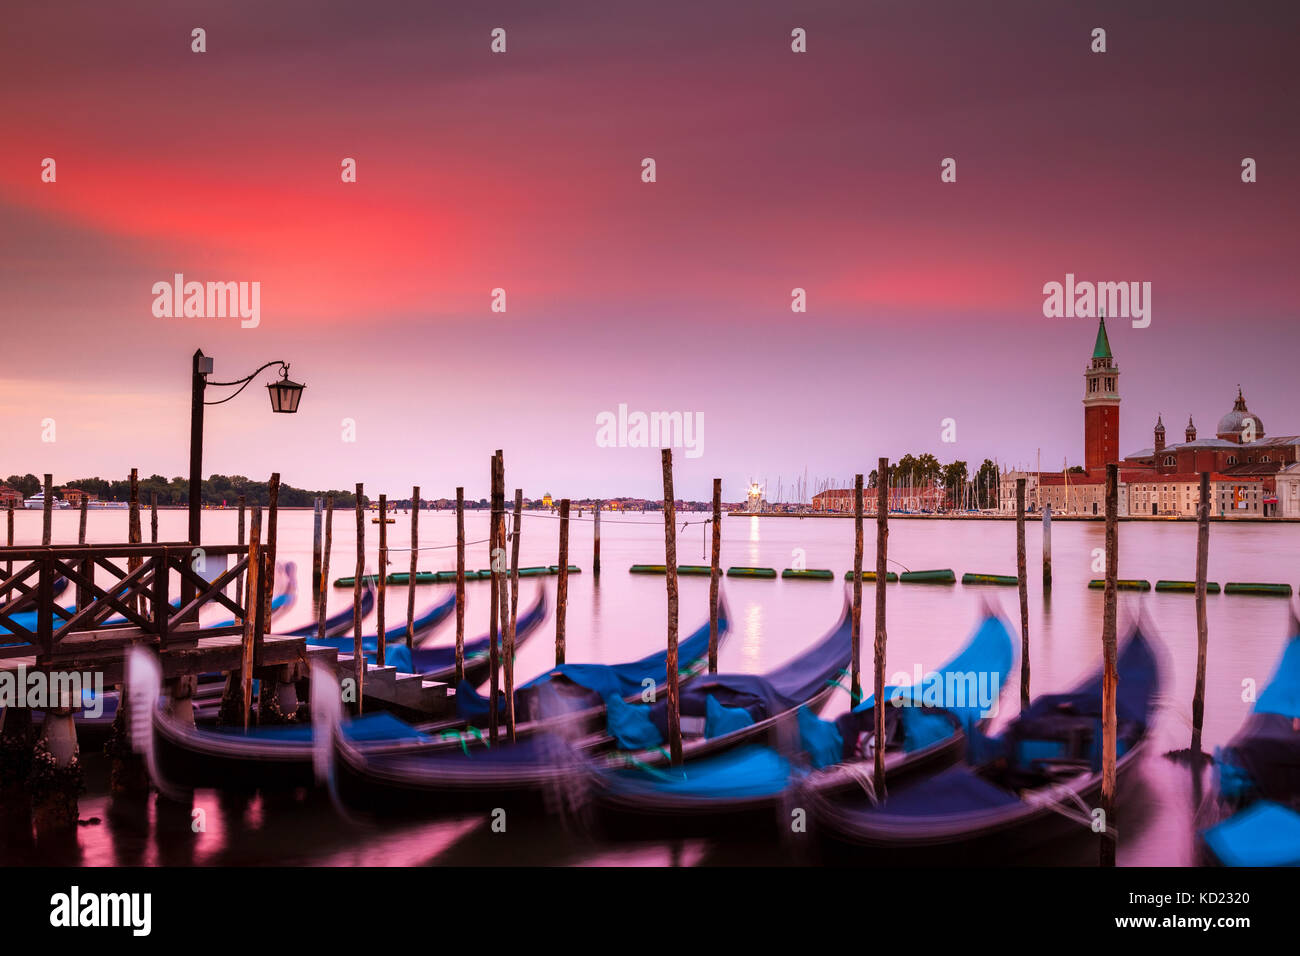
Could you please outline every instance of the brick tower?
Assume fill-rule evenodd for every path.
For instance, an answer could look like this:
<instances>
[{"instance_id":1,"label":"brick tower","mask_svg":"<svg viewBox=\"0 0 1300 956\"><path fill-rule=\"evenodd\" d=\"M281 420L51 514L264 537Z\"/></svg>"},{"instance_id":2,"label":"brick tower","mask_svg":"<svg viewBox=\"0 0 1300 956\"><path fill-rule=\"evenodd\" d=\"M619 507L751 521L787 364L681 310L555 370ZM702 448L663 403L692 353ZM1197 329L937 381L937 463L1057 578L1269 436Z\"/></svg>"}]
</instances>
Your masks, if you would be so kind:
<instances>
[{"instance_id":1,"label":"brick tower","mask_svg":"<svg viewBox=\"0 0 1300 956\"><path fill-rule=\"evenodd\" d=\"M1119 409L1120 399L1117 388L1119 371L1113 360L1103 316L1100 322L1090 366L1085 372L1085 396L1083 401L1085 412L1085 467L1089 472L1119 461Z\"/></svg>"}]
</instances>

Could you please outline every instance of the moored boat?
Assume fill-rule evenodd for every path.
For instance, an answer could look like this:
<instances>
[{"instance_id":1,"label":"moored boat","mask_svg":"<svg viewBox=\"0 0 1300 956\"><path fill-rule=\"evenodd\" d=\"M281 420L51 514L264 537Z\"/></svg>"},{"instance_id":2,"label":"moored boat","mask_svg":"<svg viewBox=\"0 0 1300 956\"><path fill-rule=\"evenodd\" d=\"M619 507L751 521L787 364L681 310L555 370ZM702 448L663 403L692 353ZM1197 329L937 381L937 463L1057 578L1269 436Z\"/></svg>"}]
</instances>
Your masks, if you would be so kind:
<instances>
[{"instance_id":1,"label":"moored boat","mask_svg":"<svg viewBox=\"0 0 1300 956\"><path fill-rule=\"evenodd\" d=\"M1069 834L1093 833L1091 808L1097 805L1102 785L1102 674L1100 670L1067 693L1040 695L996 737L973 734L968 759L932 775L915 776L896 785L887 779L887 798L878 803L866 793L810 793L809 802L813 824L830 849L848 853L851 859L914 864L939 862L986 863L1022 852ZM1117 656L1117 777L1122 783L1142 757L1160 683L1158 648L1147 625L1137 625L1126 638Z\"/></svg>"}]
</instances>

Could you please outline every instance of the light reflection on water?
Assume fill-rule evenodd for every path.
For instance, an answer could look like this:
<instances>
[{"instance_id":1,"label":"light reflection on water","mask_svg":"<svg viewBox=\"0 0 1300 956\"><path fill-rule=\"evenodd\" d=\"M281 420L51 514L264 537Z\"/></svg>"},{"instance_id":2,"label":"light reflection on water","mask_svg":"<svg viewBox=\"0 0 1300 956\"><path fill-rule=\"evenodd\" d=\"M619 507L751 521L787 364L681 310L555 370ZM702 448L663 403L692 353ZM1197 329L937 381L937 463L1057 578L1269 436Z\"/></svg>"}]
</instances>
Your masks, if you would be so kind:
<instances>
[{"instance_id":1,"label":"light reflection on water","mask_svg":"<svg viewBox=\"0 0 1300 956\"><path fill-rule=\"evenodd\" d=\"M113 813L92 757L91 792L82 797L81 816L102 821L79 829L76 858L89 865L181 863L623 863L788 862L798 857L781 844L690 840L674 843L596 845L557 819L511 820L508 840L474 817L356 830L341 821L320 794L246 799L202 790L193 807L206 811L206 833L192 835L188 808L161 813L152 806ZM760 672L779 664L824 634L837 621L854 549L851 519L739 518L724 521L722 564L788 568L794 548L804 549L808 568L831 568L835 582L724 579L734 630L719 651L722 670ZM1137 792L1119 807L1120 863L1178 864L1190 861L1194 795L1189 772L1161 755L1188 745L1196 640L1193 596L1121 593L1121 626L1144 606L1166 648L1170 667ZM663 563L662 516L605 514L602 518L602 575L598 586L591 576L591 516L571 525L571 561L583 570L570 578L566 656L570 662L631 660L662 646L667 621L664 579L627 574L631 563ZM1100 523L1057 521L1053 535L1055 585L1045 601L1039 571L1039 526L1028 527L1030 624L1033 693L1064 689L1098 664L1102 593L1086 588L1105 531ZM1207 751L1226 742L1247 714L1242 681L1266 682L1280 656L1288 614L1285 600L1211 594L1208 605L1210 639L1204 738ZM899 584L889 586L887 673L932 668L953 654L967 638L985 595L1000 604L1010 621L1020 620L1015 589ZM1014 522L895 520L890 523L890 556L906 568L1015 573ZM1300 562L1300 530L1293 525L1217 524L1211 528L1210 581L1286 581ZM1195 560L1195 526L1182 522L1125 522L1120 528L1121 577L1191 579ZM279 623L287 628L310 620L311 511L281 511L278 555L297 562L301 600ZM526 516L521 544L522 565L554 564L557 559L558 522L541 514ZM684 637L707 620L709 580L682 577L679 631ZM525 680L553 662L552 622L519 651L517 673ZM335 519L332 576L350 573L355 559L353 521L343 511ZM421 513L420 538L423 545L454 543L454 513ZM487 584L467 586L466 632L475 637L487 627ZM91 513L90 541L125 540L125 512ZM205 540L234 541L234 511L204 512ZM863 665L870 671L875 591L863 585ZM40 513L18 513L17 543L39 542ZM163 540L184 537L185 512L167 510L159 515ZM1086 841L1044 862L1093 862L1096 845ZM454 569L454 548L422 554L422 570ZM691 524L678 542L681 563L696 563L697 525ZM55 540L75 540L77 514L55 512ZM409 539L408 515L387 528L391 547L404 547ZM466 538L485 537L486 513L468 514ZM1010 679L1001 719L1017 710L1018 671ZM390 588L390 622L405 613L404 590ZM467 567L487 567L486 544L469 547ZM874 521L867 521L864 566L874 567ZM454 615L428 639L434 644L454 640ZM438 587L421 587L416 611L443 593ZM330 589L331 611L350 601L350 591ZM844 710L847 694L837 691L823 716ZM537 581L521 580L521 602L528 602ZM407 570L405 552L395 554L392 570ZM366 524L369 549L376 548L376 528ZM697 521L706 515L680 514L681 521Z\"/></svg>"}]
</instances>

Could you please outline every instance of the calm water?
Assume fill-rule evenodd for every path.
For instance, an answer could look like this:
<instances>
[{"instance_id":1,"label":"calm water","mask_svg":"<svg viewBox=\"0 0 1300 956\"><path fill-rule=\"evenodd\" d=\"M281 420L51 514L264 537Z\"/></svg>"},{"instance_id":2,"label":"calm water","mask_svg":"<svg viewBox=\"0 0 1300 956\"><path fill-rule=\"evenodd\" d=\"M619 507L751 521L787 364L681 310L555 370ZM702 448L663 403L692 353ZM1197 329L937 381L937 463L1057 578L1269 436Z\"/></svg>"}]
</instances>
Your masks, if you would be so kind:
<instances>
[{"instance_id":1,"label":"calm water","mask_svg":"<svg viewBox=\"0 0 1300 956\"><path fill-rule=\"evenodd\" d=\"M596 844L579 826L558 819L511 820L506 835L491 832L483 815L451 818L431 823L372 826L344 820L317 794L241 799L209 790L196 793L194 806L206 810L207 832L191 834L188 811L109 805L100 761L89 760L90 791L80 802L83 822L73 860L90 865L179 863L226 864L270 863L365 864L792 862L804 858L798 844L696 840L667 843ZM719 655L723 671L761 672L786 660L835 625L843 603L843 572L852 567L853 529L851 519L727 518L723 527L723 565L792 566L801 550L808 568L832 568L836 582L724 580L734 626ZM1176 865L1190 862L1193 789L1190 771L1161 755L1189 744L1196 649L1194 597L1151 593L1120 596L1121 625L1144 607L1168 653L1162 701L1136 791L1119 807L1120 864ZM571 559L583 572L571 577L567 634L568 660L614 662L635 658L663 646L666 617L664 580L627 574L628 565L664 561L662 516L605 514L602 518L602 578L591 577L591 515L571 525ZM1039 581L1039 525L1028 527L1033 694L1065 689L1099 662L1102 593L1085 587L1093 572L1093 550L1104 546L1102 524L1057 522L1053 529L1054 587L1046 600ZM1207 750L1228 741L1248 712L1242 682L1265 684L1280 655L1287 625L1287 601L1278 598L1210 595L1208 612L1210 641L1204 737ZM1015 589L900 584L889 586L887 674L937 666L960 648L977 619L981 598L998 600L1012 622L1020 619ZM896 520L891 523L890 556L904 568L1015 574L1015 522ZM1213 581L1291 581L1300 562L1300 529L1293 525L1213 525L1208 577ZM1120 577L1191 579L1194 575L1196 528L1189 523L1123 523L1120 528ZM280 512L279 556L297 562L300 600L279 622L288 627L310 620L311 511ZM524 517L521 565L553 564L557 561L558 520L536 513ZM684 636L708 618L708 578L681 578L680 629ZM335 520L331 578L352 573L356 557L352 513L340 511ZM705 515L682 514L678 562L707 563ZM516 674L524 681L554 660L550 623L520 649ZM455 514L424 512L419 525L422 546L454 545ZM125 541L126 512L100 512L89 515L89 541ZM488 617L487 582L467 585L467 636L485 633ZM235 541L235 512L204 513L204 537L215 544ZM1055 849L1045 862L1094 862L1095 840ZM864 667L870 671L874 586L864 585ZM455 546L422 553L420 570L453 569ZM18 514L17 543L39 543L40 513ZM162 511L160 538L183 539L185 513ZM76 541L77 514L55 514L55 541ZM400 514L387 531L392 549L409 544L409 516ZM405 617L405 588L389 588L389 622ZM487 513L467 514L467 541L486 537ZM428 643L454 642L454 617L427 638ZM486 544L468 547L468 567L487 567ZM1002 720L1016 710L1018 670L1003 701ZM417 589L417 611L441 595L440 584ZM865 566L874 567L874 522L866 523ZM331 589L331 611L347 604L352 591ZM366 521L368 552L375 561L378 526ZM520 600L526 604L539 582L522 578ZM848 695L840 692L822 716L843 711ZM410 557L396 552L391 570L406 571Z\"/></svg>"}]
</instances>

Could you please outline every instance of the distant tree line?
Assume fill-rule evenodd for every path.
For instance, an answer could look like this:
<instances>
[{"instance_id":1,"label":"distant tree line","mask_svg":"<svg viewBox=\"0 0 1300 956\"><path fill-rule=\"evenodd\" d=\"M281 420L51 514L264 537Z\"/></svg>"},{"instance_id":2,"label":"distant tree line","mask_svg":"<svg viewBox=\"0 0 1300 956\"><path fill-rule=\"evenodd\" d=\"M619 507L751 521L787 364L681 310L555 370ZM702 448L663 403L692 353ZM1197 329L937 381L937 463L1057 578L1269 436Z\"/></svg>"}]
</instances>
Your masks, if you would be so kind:
<instances>
[{"instance_id":1,"label":"distant tree line","mask_svg":"<svg viewBox=\"0 0 1300 956\"><path fill-rule=\"evenodd\" d=\"M975 508L988 509L998 507L998 468L992 460L986 458L973 476L969 475L967 462L960 460L944 465L933 455L928 453L916 456L908 453L891 465L892 482L915 487L935 483L945 489L947 507L954 508L963 504L963 491L968 484L974 488ZM867 487L877 488L878 475L875 469L868 476Z\"/></svg>"},{"instance_id":2,"label":"distant tree line","mask_svg":"<svg viewBox=\"0 0 1300 956\"><path fill-rule=\"evenodd\" d=\"M215 474L203 481L200 500L206 505L235 505L240 494L244 496L248 505L259 504L265 506L269 504L269 483L237 475L230 476ZM139 497L142 504L148 504L156 491L159 505L189 505L189 481L181 477L167 478L156 474L138 480ZM60 483L56 488L76 488L98 496L103 501L130 501L130 479L109 480L98 477L87 477ZM333 492L336 507L355 507L355 493L348 490L316 491L296 488L281 482L279 494L279 505L286 507L311 507L315 499ZM10 476L4 481L28 498L42 491L42 480L31 474ZM363 506L369 503L368 497L363 495Z\"/></svg>"}]
</instances>

